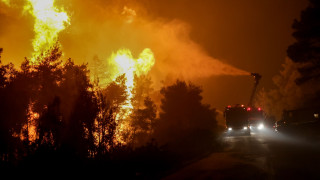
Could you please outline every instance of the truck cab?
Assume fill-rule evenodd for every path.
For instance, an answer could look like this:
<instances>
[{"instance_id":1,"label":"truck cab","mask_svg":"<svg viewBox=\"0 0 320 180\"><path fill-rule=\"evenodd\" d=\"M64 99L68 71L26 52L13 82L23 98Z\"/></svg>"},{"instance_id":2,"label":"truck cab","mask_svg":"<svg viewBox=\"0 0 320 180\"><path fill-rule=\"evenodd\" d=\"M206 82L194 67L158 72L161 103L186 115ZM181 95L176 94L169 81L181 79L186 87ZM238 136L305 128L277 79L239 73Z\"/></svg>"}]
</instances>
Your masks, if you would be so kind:
<instances>
[{"instance_id":1,"label":"truck cab","mask_svg":"<svg viewBox=\"0 0 320 180\"><path fill-rule=\"evenodd\" d=\"M250 135L250 131L248 117L247 108L242 105L236 104L238 105L232 106L226 106L224 114L226 121L227 132L230 134L233 133L242 133Z\"/></svg>"},{"instance_id":2,"label":"truck cab","mask_svg":"<svg viewBox=\"0 0 320 180\"><path fill-rule=\"evenodd\" d=\"M249 124L250 130L256 131L257 130L262 130L264 129L266 125L265 120L265 115L263 110L259 107L258 108L254 107L247 107L248 118L248 122Z\"/></svg>"}]
</instances>

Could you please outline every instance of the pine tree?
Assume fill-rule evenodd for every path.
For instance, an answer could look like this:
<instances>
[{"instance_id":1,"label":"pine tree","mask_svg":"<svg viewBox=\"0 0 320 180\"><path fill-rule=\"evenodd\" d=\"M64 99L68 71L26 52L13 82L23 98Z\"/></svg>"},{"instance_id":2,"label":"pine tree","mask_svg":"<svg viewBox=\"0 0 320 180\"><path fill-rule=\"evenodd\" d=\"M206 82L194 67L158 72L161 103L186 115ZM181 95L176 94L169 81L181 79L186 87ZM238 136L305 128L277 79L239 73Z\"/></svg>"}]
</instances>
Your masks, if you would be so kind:
<instances>
[{"instance_id":1,"label":"pine tree","mask_svg":"<svg viewBox=\"0 0 320 180\"><path fill-rule=\"evenodd\" d=\"M292 26L294 30L293 36L296 40L296 42L288 47L287 51L287 55L295 62L304 64L299 70L301 76L296 81L297 84L301 84L314 79L319 79L320 75L320 1L316 0L309 0L310 2L309 6L305 10L301 12L301 16L299 21L295 20Z\"/></svg>"}]
</instances>

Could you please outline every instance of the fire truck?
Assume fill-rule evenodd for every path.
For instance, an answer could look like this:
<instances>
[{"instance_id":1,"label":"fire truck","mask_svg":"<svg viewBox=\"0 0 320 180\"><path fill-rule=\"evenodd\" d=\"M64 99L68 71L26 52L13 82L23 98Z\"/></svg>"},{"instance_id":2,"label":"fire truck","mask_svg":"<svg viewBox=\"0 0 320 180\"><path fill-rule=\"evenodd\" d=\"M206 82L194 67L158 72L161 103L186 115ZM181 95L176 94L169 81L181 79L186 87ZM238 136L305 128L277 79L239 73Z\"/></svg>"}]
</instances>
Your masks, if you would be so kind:
<instances>
[{"instance_id":1,"label":"fire truck","mask_svg":"<svg viewBox=\"0 0 320 180\"><path fill-rule=\"evenodd\" d=\"M248 105L247 106L243 105L237 104L233 106L230 105L225 108L224 115L226 122L226 126L227 130L229 133L236 132L241 132L250 135L250 132L256 130L263 130L265 125L265 115L261 107L255 107L253 103L257 89L257 87L262 76L260 74L256 73L251 73L251 75L254 79L254 84L253 88Z\"/></svg>"}]
</instances>

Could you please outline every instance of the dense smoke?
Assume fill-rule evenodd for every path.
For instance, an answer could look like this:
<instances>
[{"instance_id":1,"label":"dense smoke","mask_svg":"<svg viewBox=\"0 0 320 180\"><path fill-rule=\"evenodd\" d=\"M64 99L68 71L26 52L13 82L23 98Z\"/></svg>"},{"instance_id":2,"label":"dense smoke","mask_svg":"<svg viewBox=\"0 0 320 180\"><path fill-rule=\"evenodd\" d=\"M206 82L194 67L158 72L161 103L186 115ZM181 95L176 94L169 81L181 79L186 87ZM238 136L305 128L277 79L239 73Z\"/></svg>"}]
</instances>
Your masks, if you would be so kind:
<instances>
[{"instance_id":1,"label":"dense smoke","mask_svg":"<svg viewBox=\"0 0 320 180\"><path fill-rule=\"evenodd\" d=\"M151 71L151 75L155 82L159 82L164 79L169 75L173 79L177 77L191 80L189 79L208 77L215 75L247 75L248 73L224 63L217 59L211 57L196 43L189 36L191 29L187 24L179 20L168 20L151 18L140 8L135 7L131 9L127 6L120 5L111 7L104 4L99 7L104 8L98 16L105 17L105 12L110 12L108 19L101 22L99 18L96 19L97 21L90 19L90 31L85 27L81 27L77 28L89 34L98 34L98 38L89 39L89 42L95 41L92 50L102 49L99 51L93 52L103 59L110 53L105 50L115 51L118 48L126 47L132 50L137 57L142 49L148 47L154 52L156 63ZM102 50L106 46L113 46ZM136 12L134 9L141 10ZM81 44L80 42L74 44ZM95 47L97 45L100 47Z\"/></svg>"},{"instance_id":2,"label":"dense smoke","mask_svg":"<svg viewBox=\"0 0 320 180\"><path fill-rule=\"evenodd\" d=\"M270 115L275 116L279 121L281 117L283 110L291 110L308 107L312 107L317 105L317 100L315 99L320 89L319 83L318 85L315 80L314 80L301 84L297 85L296 80L301 76L298 69L307 65L305 64L295 63L291 60L287 58L282 66L283 68L273 79L276 88L269 90L263 90L259 92L257 98L257 102L258 106L262 106L269 116Z\"/></svg>"},{"instance_id":3,"label":"dense smoke","mask_svg":"<svg viewBox=\"0 0 320 180\"><path fill-rule=\"evenodd\" d=\"M150 73L154 82L158 83L166 79L168 75L173 79L177 78L191 80L195 78L203 78L218 75L249 75L246 71L241 70L227 64L222 61L209 56L201 46L193 41L189 35L192 29L189 25L184 22L177 19L161 19L150 16L147 10L140 5L136 3L121 1L109 1L107 2L98 0L88 1L73 0L68 2L62 1L56 1L55 4L58 8L63 7L70 16L70 26L60 33L59 39L62 45L63 50L65 57L71 57L79 62L89 62L90 67L93 63L94 56L95 57L107 62L109 56L114 52L122 48L126 48L131 50L134 57L138 57L141 51L146 48L150 48L153 52L156 60L155 64ZM0 36L0 42L4 42L7 36ZM20 26L30 26L30 22L26 22ZM33 17L25 13L21 16L31 18ZM5 17L12 16L8 11ZM16 1L12 1L12 8L17 7L13 5ZM99 71L108 71L108 69L102 69ZM4 49L13 47L8 47L4 46ZM5 30L4 34L9 33Z\"/></svg>"}]
</instances>

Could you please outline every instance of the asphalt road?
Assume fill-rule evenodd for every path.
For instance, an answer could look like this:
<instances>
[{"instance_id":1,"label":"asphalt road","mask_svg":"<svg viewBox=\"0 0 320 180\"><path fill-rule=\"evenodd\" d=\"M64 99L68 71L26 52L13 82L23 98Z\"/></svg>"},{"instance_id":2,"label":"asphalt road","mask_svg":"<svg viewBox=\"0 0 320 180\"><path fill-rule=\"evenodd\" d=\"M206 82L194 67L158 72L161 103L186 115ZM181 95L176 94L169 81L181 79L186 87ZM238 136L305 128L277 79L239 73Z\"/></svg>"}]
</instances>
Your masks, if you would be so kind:
<instances>
[{"instance_id":1,"label":"asphalt road","mask_svg":"<svg viewBox=\"0 0 320 180\"><path fill-rule=\"evenodd\" d=\"M261 132L252 132L250 136L242 135L236 135L230 136L226 134L224 135L223 140L225 144L225 148L223 151L213 153L202 159L195 162L164 178L165 180L188 179L320 179L320 141L314 139L310 140L307 138L293 136L274 132L275 131L265 129Z\"/></svg>"}]
</instances>

